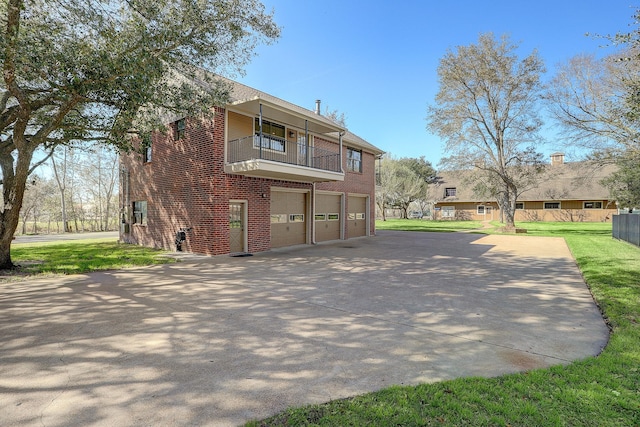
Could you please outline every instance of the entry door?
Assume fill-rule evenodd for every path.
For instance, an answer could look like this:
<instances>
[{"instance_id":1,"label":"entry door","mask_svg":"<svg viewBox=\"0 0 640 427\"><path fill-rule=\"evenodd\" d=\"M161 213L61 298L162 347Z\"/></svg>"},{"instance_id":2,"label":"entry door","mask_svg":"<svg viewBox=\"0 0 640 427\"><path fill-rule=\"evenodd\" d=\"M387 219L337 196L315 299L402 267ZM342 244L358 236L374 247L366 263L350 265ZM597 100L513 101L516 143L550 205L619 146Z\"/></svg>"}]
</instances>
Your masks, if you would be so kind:
<instances>
[{"instance_id":1,"label":"entry door","mask_svg":"<svg viewBox=\"0 0 640 427\"><path fill-rule=\"evenodd\" d=\"M244 221L245 216L244 211L244 203L238 202L230 202L229 207L230 247L230 252L232 253L245 252L244 231L245 226Z\"/></svg>"}]
</instances>

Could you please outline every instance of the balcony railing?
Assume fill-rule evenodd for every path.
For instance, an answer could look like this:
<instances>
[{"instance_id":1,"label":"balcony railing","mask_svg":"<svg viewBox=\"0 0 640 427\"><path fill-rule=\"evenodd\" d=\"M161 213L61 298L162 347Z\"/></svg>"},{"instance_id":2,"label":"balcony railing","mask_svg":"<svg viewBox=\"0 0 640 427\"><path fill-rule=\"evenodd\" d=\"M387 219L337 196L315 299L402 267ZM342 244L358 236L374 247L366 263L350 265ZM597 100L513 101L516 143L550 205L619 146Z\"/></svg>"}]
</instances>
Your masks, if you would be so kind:
<instances>
[{"instance_id":1,"label":"balcony railing","mask_svg":"<svg viewBox=\"0 0 640 427\"><path fill-rule=\"evenodd\" d=\"M341 172L340 155L337 149L333 151L306 145L294 141L290 141L270 135L255 135L229 141L227 155L229 164L256 160L265 160L306 167L333 172Z\"/></svg>"}]
</instances>

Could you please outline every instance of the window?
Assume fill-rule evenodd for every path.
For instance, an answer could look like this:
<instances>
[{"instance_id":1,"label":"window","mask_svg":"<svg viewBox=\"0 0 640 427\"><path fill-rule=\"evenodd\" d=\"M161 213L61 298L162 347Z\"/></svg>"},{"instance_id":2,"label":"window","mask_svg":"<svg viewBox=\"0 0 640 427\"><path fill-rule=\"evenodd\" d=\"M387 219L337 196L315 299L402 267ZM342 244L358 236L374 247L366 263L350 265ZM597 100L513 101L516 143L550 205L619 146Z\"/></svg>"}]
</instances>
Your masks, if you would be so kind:
<instances>
[{"instance_id":1,"label":"window","mask_svg":"<svg viewBox=\"0 0 640 427\"><path fill-rule=\"evenodd\" d=\"M304 214L289 214L289 222L293 223L298 222L304 222Z\"/></svg>"},{"instance_id":2,"label":"window","mask_svg":"<svg viewBox=\"0 0 640 427\"><path fill-rule=\"evenodd\" d=\"M315 214L315 220L318 221L325 221L326 219L326 214L322 213L323 214Z\"/></svg>"},{"instance_id":3,"label":"window","mask_svg":"<svg viewBox=\"0 0 640 427\"><path fill-rule=\"evenodd\" d=\"M556 209L560 209L561 207L561 203L559 202L544 202L544 209L548 209L551 210Z\"/></svg>"},{"instance_id":4,"label":"window","mask_svg":"<svg viewBox=\"0 0 640 427\"><path fill-rule=\"evenodd\" d=\"M455 207L451 206L443 206L441 209L441 214L442 218L454 218L455 216Z\"/></svg>"},{"instance_id":5,"label":"window","mask_svg":"<svg viewBox=\"0 0 640 427\"><path fill-rule=\"evenodd\" d=\"M271 223L286 223L287 221L287 214L271 214L270 219L271 217Z\"/></svg>"},{"instance_id":6,"label":"window","mask_svg":"<svg viewBox=\"0 0 640 427\"><path fill-rule=\"evenodd\" d=\"M286 148L285 130L285 126L274 123L264 120L262 120L262 144L260 142L260 122L259 118L255 118L255 130L254 147L258 148L262 145L262 148L281 152L285 152Z\"/></svg>"},{"instance_id":7,"label":"window","mask_svg":"<svg viewBox=\"0 0 640 427\"><path fill-rule=\"evenodd\" d=\"M586 201L584 202L583 203L583 209L602 209L602 201Z\"/></svg>"},{"instance_id":8,"label":"window","mask_svg":"<svg viewBox=\"0 0 640 427\"><path fill-rule=\"evenodd\" d=\"M177 120L174 125L175 127L175 140L178 140L184 138L185 134L186 125L186 121L184 118Z\"/></svg>"},{"instance_id":9,"label":"window","mask_svg":"<svg viewBox=\"0 0 640 427\"><path fill-rule=\"evenodd\" d=\"M518 210L524 210L524 202L516 202L515 205L515 209Z\"/></svg>"},{"instance_id":10,"label":"window","mask_svg":"<svg viewBox=\"0 0 640 427\"><path fill-rule=\"evenodd\" d=\"M362 172L362 150L356 150L351 148L347 148L347 170L353 172Z\"/></svg>"},{"instance_id":11,"label":"window","mask_svg":"<svg viewBox=\"0 0 640 427\"><path fill-rule=\"evenodd\" d=\"M485 206L481 205L478 205L477 208L477 214L480 215L484 215L485 213Z\"/></svg>"},{"instance_id":12,"label":"window","mask_svg":"<svg viewBox=\"0 0 640 427\"><path fill-rule=\"evenodd\" d=\"M445 188L445 197L455 197L457 192L455 187L451 187L453 188Z\"/></svg>"},{"instance_id":13,"label":"window","mask_svg":"<svg viewBox=\"0 0 640 427\"><path fill-rule=\"evenodd\" d=\"M147 201L133 201L133 224L147 225Z\"/></svg>"},{"instance_id":14,"label":"window","mask_svg":"<svg viewBox=\"0 0 640 427\"><path fill-rule=\"evenodd\" d=\"M329 213L327 216L327 220L330 221L338 221L339 219L339 213Z\"/></svg>"},{"instance_id":15,"label":"window","mask_svg":"<svg viewBox=\"0 0 640 427\"><path fill-rule=\"evenodd\" d=\"M143 161L145 163L150 162L152 157L152 142L151 137L149 134L145 134L147 135L144 135L142 141Z\"/></svg>"}]
</instances>

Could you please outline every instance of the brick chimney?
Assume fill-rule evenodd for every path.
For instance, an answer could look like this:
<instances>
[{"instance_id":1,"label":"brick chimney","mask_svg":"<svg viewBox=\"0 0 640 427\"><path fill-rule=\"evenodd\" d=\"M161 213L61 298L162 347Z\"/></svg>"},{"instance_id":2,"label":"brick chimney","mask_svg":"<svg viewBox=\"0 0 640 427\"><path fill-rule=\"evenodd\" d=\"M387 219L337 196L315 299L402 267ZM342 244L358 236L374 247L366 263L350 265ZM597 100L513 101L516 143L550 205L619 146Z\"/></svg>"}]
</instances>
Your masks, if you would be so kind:
<instances>
[{"instance_id":1,"label":"brick chimney","mask_svg":"<svg viewBox=\"0 0 640 427\"><path fill-rule=\"evenodd\" d=\"M552 154L551 155L551 165L553 166L560 165L564 164L564 153L557 152Z\"/></svg>"}]
</instances>

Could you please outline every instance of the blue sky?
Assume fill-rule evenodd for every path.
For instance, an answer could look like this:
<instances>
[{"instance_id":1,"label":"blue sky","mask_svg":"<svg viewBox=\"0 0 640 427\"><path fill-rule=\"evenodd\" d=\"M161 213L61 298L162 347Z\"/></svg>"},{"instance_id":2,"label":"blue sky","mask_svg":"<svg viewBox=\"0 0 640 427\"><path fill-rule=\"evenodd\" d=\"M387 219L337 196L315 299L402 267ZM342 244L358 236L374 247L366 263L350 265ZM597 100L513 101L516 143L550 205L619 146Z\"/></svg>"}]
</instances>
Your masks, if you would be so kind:
<instances>
[{"instance_id":1,"label":"blue sky","mask_svg":"<svg viewBox=\"0 0 640 427\"><path fill-rule=\"evenodd\" d=\"M274 10L276 23L283 28L281 37L275 44L258 46L256 58L245 68L246 75L235 79L247 85L307 108L313 109L316 99L322 99L322 113L327 108L345 113L348 129L394 156L425 157L436 166L443 154L441 140L426 130L426 113L438 90L437 69L440 59L449 48L476 43L480 33L492 32L496 35L508 34L520 46L522 58L536 48L547 66L546 80L553 76L556 65L579 53L592 53L600 57L612 53L615 49L602 47L605 41L584 35L588 33L603 35L631 31L636 5L626 0L584 0L488 1L404 0L370 2L350 0L261 0L267 10ZM551 144L540 149L546 153L563 149L554 136L554 129L548 129L545 133Z\"/></svg>"}]
</instances>

